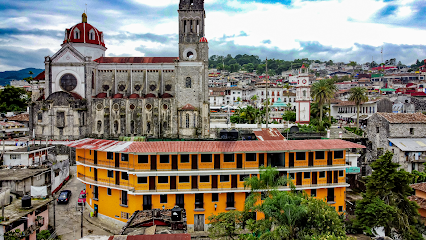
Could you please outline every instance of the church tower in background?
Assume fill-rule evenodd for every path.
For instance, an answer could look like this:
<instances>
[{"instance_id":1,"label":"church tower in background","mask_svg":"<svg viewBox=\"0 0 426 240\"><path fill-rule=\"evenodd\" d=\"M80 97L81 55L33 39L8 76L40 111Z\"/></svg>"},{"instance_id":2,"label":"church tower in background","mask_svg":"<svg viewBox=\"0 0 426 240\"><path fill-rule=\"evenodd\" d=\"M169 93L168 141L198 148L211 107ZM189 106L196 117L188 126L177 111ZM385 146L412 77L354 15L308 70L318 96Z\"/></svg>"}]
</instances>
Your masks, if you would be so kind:
<instances>
[{"instance_id":1,"label":"church tower in background","mask_svg":"<svg viewBox=\"0 0 426 240\"><path fill-rule=\"evenodd\" d=\"M311 100L310 93L310 86L309 73L308 68L306 68L303 64L302 66L299 70L296 91L296 122L299 123L304 123L308 124L310 121L310 104Z\"/></svg>"}]
</instances>

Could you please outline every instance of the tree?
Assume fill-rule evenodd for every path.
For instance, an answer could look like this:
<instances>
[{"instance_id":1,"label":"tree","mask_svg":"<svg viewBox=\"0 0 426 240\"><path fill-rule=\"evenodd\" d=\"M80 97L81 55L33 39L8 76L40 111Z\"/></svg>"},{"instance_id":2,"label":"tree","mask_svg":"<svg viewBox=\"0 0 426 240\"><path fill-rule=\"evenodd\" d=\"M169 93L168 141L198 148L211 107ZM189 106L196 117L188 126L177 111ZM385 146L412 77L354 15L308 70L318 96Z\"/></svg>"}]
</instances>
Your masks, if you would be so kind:
<instances>
[{"instance_id":1,"label":"tree","mask_svg":"<svg viewBox=\"0 0 426 240\"><path fill-rule=\"evenodd\" d=\"M227 212L222 212L217 215L212 215L207 218L210 222L210 226L208 230L210 238L215 239L233 239L240 234L238 230L239 230L239 226L241 222L242 213L238 211L231 211Z\"/></svg>"},{"instance_id":2,"label":"tree","mask_svg":"<svg viewBox=\"0 0 426 240\"><path fill-rule=\"evenodd\" d=\"M41 230L40 232L36 234L36 239L39 240L45 240L49 239L50 235L51 235L49 230Z\"/></svg>"},{"instance_id":3,"label":"tree","mask_svg":"<svg viewBox=\"0 0 426 240\"><path fill-rule=\"evenodd\" d=\"M252 103L255 108L256 108L256 101L258 100L258 96L257 95L253 95L251 98Z\"/></svg>"},{"instance_id":4,"label":"tree","mask_svg":"<svg viewBox=\"0 0 426 240\"><path fill-rule=\"evenodd\" d=\"M328 87L331 92L334 98L334 95L337 91L338 90L336 84L335 86L335 82L334 79L326 79L327 83L328 83ZM329 121L331 124L331 101L332 97L331 97L327 99L328 105L328 113Z\"/></svg>"},{"instance_id":5,"label":"tree","mask_svg":"<svg viewBox=\"0 0 426 240\"><path fill-rule=\"evenodd\" d=\"M243 65L243 69L245 69L248 73L252 73L253 72L255 68L253 63L248 63Z\"/></svg>"},{"instance_id":6,"label":"tree","mask_svg":"<svg viewBox=\"0 0 426 240\"><path fill-rule=\"evenodd\" d=\"M7 85L4 89L0 90L0 112L21 111L27 110L26 109L29 100L29 96L27 92L22 88L16 88L12 86Z\"/></svg>"},{"instance_id":7,"label":"tree","mask_svg":"<svg viewBox=\"0 0 426 240\"><path fill-rule=\"evenodd\" d=\"M367 92L366 88L360 87L353 87L355 88L351 88L349 92L350 94L348 100L354 102L357 107L357 123L356 127L358 130L359 124L359 107L361 103L368 101L368 97L366 93Z\"/></svg>"},{"instance_id":8,"label":"tree","mask_svg":"<svg viewBox=\"0 0 426 240\"><path fill-rule=\"evenodd\" d=\"M403 170L398 170L399 164L392 162L393 154L388 151L369 166L373 169L372 175L366 178L366 191L363 195L363 199L358 201L357 200L355 212L357 218L355 224L363 228L366 233L373 234L376 227L383 227L386 235L394 239L404 239L408 240L415 239L423 239L419 231L424 229L424 225L421 229L420 218L418 211L418 206L416 202L407 200L413 191L409 185L412 181L413 175Z\"/></svg>"},{"instance_id":9,"label":"tree","mask_svg":"<svg viewBox=\"0 0 426 240\"><path fill-rule=\"evenodd\" d=\"M296 112L292 111L285 111L282 117L284 119L282 120L293 122L297 121L296 120Z\"/></svg>"},{"instance_id":10,"label":"tree","mask_svg":"<svg viewBox=\"0 0 426 240\"><path fill-rule=\"evenodd\" d=\"M333 91L330 87L329 81L325 79L322 79L312 84L311 89L311 96L318 105L318 107L320 110L320 115L319 124L321 127L323 126L322 121L323 114L322 113L323 109L322 107L324 104L326 102L334 96L334 92Z\"/></svg>"}]
</instances>

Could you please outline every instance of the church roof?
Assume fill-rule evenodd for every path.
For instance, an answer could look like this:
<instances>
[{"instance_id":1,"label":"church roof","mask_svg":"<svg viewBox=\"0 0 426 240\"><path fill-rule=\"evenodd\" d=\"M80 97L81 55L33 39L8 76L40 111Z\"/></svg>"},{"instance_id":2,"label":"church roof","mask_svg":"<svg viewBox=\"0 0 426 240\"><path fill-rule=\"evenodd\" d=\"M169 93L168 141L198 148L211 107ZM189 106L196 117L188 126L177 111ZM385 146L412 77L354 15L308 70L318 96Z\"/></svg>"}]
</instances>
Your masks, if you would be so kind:
<instances>
[{"instance_id":1,"label":"church roof","mask_svg":"<svg viewBox=\"0 0 426 240\"><path fill-rule=\"evenodd\" d=\"M114 95L113 98L115 99L119 98L123 98L123 94L118 93Z\"/></svg>"},{"instance_id":2,"label":"church roof","mask_svg":"<svg viewBox=\"0 0 426 240\"><path fill-rule=\"evenodd\" d=\"M183 110L196 110L196 109L193 105L189 104L186 104L185 106L180 109Z\"/></svg>"},{"instance_id":3,"label":"church roof","mask_svg":"<svg viewBox=\"0 0 426 240\"><path fill-rule=\"evenodd\" d=\"M77 43L86 43L100 45L104 47L105 47L104 41L103 38L103 32L100 31L87 22L87 15L83 13L82 18L82 22L75 25L69 29L66 29L66 34L65 39L63 42L64 44L68 42ZM79 33L76 36L75 32ZM91 34L93 34L91 39Z\"/></svg>"},{"instance_id":4,"label":"church roof","mask_svg":"<svg viewBox=\"0 0 426 240\"><path fill-rule=\"evenodd\" d=\"M95 98L106 98L107 97L107 93L101 92L103 93L98 93Z\"/></svg>"},{"instance_id":5,"label":"church roof","mask_svg":"<svg viewBox=\"0 0 426 240\"><path fill-rule=\"evenodd\" d=\"M156 96L152 93L150 93L146 95L145 98L156 98Z\"/></svg>"},{"instance_id":6,"label":"church roof","mask_svg":"<svg viewBox=\"0 0 426 240\"><path fill-rule=\"evenodd\" d=\"M174 63L174 61L179 59L176 57L101 57L93 61L100 63Z\"/></svg>"},{"instance_id":7,"label":"church roof","mask_svg":"<svg viewBox=\"0 0 426 240\"><path fill-rule=\"evenodd\" d=\"M45 80L45 71L43 71L35 77L34 80Z\"/></svg>"},{"instance_id":8,"label":"church roof","mask_svg":"<svg viewBox=\"0 0 426 240\"><path fill-rule=\"evenodd\" d=\"M140 97L139 94L134 93L130 95L129 98L130 99L136 99Z\"/></svg>"},{"instance_id":9,"label":"church roof","mask_svg":"<svg viewBox=\"0 0 426 240\"><path fill-rule=\"evenodd\" d=\"M205 37L201 37L203 38L200 38L199 42L202 43L208 43L207 39Z\"/></svg>"}]
</instances>

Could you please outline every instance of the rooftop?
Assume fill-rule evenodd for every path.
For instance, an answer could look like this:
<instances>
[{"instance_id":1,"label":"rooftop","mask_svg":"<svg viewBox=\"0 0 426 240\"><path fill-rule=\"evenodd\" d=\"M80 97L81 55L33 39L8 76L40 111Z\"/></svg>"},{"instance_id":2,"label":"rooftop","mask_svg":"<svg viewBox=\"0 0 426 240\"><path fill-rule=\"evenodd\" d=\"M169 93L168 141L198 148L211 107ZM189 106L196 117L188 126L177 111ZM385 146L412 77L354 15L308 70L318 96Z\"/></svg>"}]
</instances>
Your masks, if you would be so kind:
<instances>
[{"instance_id":1,"label":"rooftop","mask_svg":"<svg viewBox=\"0 0 426 240\"><path fill-rule=\"evenodd\" d=\"M269 140L285 140L285 138L278 130L274 128L269 128L271 129L263 129L260 131L253 131L257 138L262 141Z\"/></svg>"},{"instance_id":2,"label":"rooftop","mask_svg":"<svg viewBox=\"0 0 426 240\"><path fill-rule=\"evenodd\" d=\"M336 139L312 140L271 141L175 141L153 142L123 142L110 140L94 139L87 138L64 144L70 147L97 150L111 152L146 153L215 153L238 152L256 152L263 151L267 152L288 151L324 150L356 148L365 148L365 146L347 141Z\"/></svg>"},{"instance_id":3,"label":"rooftop","mask_svg":"<svg viewBox=\"0 0 426 240\"><path fill-rule=\"evenodd\" d=\"M421 191L426 192L426 182L422 182L422 183L411 184L410 187L416 190L420 190Z\"/></svg>"},{"instance_id":4,"label":"rooftop","mask_svg":"<svg viewBox=\"0 0 426 240\"><path fill-rule=\"evenodd\" d=\"M9 121L27 122L29 122L29 114L27 113L24 113L11 117L8 118Z\"/></svg>"},{"instance_id":5,"label":"rooftop","mask_svg":"<svg viewBox=\"0 0 426 240\"><path fill-rule=\"evenodd\" d=\"M23 202L19 199L14 201L9 205L4 208L4 216L9 218L9 220L7 221L1 221L0 224L3 225L9 225L14 222L21 219L21 218L26 216L30 213L46 205L52 201L54 200L50 198L45 199L41 200L36 200L32 199L31 201L32 207L28 209L25 209L21 207Z\"/></svg>"},{"instance_id":6,"label":"rooftop","mask_svg":"<svg viewBox=\"0 0 426 240\"><path fill-rule=\"evenodd\" d=\"M176 57L101 57L93 61L100 63L115 63L113 64L122 63L137 63L141 64L148 63L174 63L174 61L179 59Z\"/></svg>"},{"instance_id":7,"label":"rooftop","mask_svg":"<svg viewBox=\"0 0 426 240\"><path fill-rule=\"evenodd\" d=\"M426 138L394 138L390 139L387 139L393 144L403 151L426 151Z\"/></svg>"},{"instance_id":8,"label":"rooftop","mask_svg":"<svg viewBox=\"0 0 426 240\"><path fill-rule=\"evenodd\" d=\"M426 123L426 115L425 115L421 113L388 113L378 112L377 114L383 117L390 123Z\"/></svg>"},{"instance_id":9,"label":"rooftop","mask_svg":"<svg viewBox=\"0 0 426 240\"><path fill-rule=\"evenodd\" d=\"M11 169L0 169L0 181L17 181L21 180L37 175L46 171L50 171L50 168L36 168L32 169L28 168L21 168L15 169L17 168L13 168Z\"/></svg>"},{"instance_id":10,"label":"rooftop","mask_svg":"<svg viewBox=\"0 0 426 240\"><path fill-rule=\"evenodd\" d=\"M47 147L44 145L31 145L28 150L28 147L23 147L11 150L5 153L28 153L41 151L49 149L54 148L53 146L47 146Z\"/></svg>"},{"instance_id":11,"label":"rooftop","mask_svg":"<svg viewBox=\"0 0 426 240\"><path fill-rule=\"evenodd\" d=\"M417 203L420 207L422 209L426 209L426 199L416 196L410 196L407 198L411 201L413 201L417 202Z\"/></svg>"}]
</instances>

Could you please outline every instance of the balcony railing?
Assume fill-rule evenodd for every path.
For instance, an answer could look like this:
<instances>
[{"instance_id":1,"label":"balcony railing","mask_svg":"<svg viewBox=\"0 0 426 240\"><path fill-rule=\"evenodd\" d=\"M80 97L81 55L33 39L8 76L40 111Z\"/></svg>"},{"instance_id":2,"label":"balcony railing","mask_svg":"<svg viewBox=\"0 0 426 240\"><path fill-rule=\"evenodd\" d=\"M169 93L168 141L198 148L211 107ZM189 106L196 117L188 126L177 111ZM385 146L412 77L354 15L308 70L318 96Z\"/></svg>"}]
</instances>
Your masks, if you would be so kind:
<instances>
[{"instance_id":1,"label":"balcony railing","mask_svg":"<svg viewBox=\"0 0 426 240\"><path fill-rule=\"evenodd\" d=\"M83 181L101 186L119 188L128 190L133 191L135 190L134 185L130 183L123 184L122 180L120 183L120 185L117 185L114 179L109 180L109 179L98 178L96 182L94 179L95 178L91 176L87 176L79 172L77 178Z\"/></svg>"}]
</instances>

